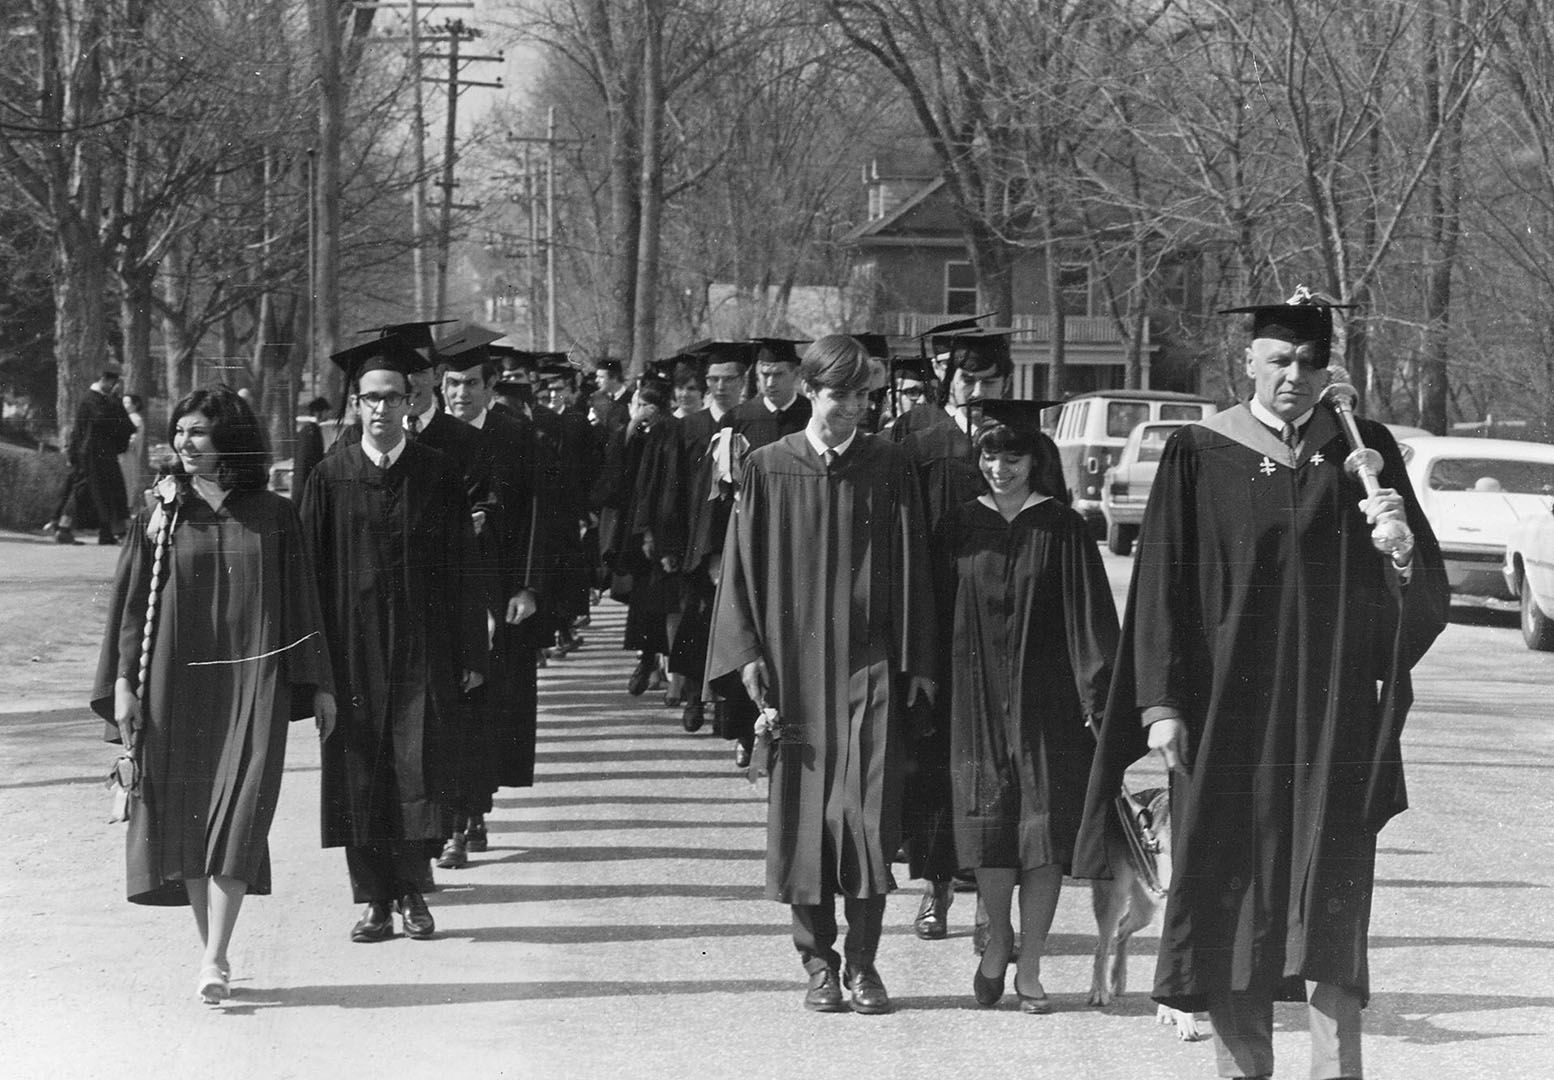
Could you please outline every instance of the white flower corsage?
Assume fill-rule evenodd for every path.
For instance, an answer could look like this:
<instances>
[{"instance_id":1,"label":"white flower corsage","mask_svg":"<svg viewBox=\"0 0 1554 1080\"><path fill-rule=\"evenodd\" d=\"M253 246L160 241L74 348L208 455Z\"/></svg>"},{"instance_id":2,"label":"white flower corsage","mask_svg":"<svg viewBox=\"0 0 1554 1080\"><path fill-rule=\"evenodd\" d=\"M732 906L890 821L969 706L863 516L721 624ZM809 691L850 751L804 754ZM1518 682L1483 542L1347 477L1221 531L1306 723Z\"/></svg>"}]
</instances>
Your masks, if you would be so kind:
<instances>
[{"instance_id":1,"label":"white flower corsage","mask_svg":"<svg viewBox=\"0 0 1554 1080\"><path fill-rule=\"evenodd\" d=\"M168 518L172 507L178 497L180 486L176 477L172 473L162 477L150 491L154 502L148 522L146 533L149 540L155 541Z\"/></svg>"}]
</instances>

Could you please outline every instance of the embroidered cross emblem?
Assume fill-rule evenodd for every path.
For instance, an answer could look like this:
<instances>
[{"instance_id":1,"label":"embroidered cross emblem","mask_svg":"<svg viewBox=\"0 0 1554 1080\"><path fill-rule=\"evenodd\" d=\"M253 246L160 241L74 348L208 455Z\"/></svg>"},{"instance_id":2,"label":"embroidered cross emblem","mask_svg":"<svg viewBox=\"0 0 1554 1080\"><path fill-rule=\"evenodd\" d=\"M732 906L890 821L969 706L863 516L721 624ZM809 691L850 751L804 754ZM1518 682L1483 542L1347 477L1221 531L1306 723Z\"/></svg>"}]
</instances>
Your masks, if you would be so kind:
<instances>
[{"instance_id":1,"label":"embroidered cross emblem","mask_svg":"<svg viewBox=\"0 0 1554 1080\"><path fill-rule=\"evenodd\" d=\"M1309 460L1311 465L1321 465L1325 459L1323 454L1320 451L1312 455L1312 456Z\"/></svg>"},{"instance_id":2,"label":"embroidered cross emblem","mask_svg":"<svg viewBox=\"0 0 1554 1080\"><path fill-rule=\"evenodd\" d=\"M1259 471L1265 476L1273 474L1276 470L1276 466L1268 457L1264 456L1259 466Z\"/></svg>"}]
</instances>

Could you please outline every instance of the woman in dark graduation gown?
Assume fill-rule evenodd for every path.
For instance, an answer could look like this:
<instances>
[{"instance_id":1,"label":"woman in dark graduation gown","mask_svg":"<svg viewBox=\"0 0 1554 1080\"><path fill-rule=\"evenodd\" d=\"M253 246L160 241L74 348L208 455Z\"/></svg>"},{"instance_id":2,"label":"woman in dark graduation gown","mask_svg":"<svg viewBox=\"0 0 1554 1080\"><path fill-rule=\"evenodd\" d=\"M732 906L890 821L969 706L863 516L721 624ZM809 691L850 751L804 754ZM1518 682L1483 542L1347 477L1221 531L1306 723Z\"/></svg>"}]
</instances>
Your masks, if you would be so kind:
<instances>
[{"instance_id":1,"label":"woman in dark graduation gown","mask_svg":"<svg viewBox=\"0 0 1554 1080\"><path fill-rule=\"evenodd\" d=\"M967 502L952 516L937 548L953 560L955 608L952 658L951 759L956 851L963 866L973 868L989 917L989 940L973 982L976 999L986 1007L999 1001L1015 943L1010 908L1016 883L1020 888L1020 919L1023 935L1015 981L1022 1010L1036 1014L1049 1009L1039 972L1044 946L1081 818L1094 741L1085 719L1103 710L1119 625L1100 555L1080 516L1065 501L1056 448L1039 429L1039 410L1021 409L1030 402L986 402L985 413L997 421L979 431L975 451L991 492Z\"/></svg>"},{"instance_id":2,"label":"woman in dark graduation gown","mask_svg":"<svg viewBox=\"0 0 1554 1080\"><path fill-rule=\"evenodd\" d=\"M245 401L224 387L193 392L174 407L169 440L178 456L172 478L159 484L159 506L136 518L119 564L91 707L109 723L107 739L117 742L139 729L141 784L127 827L127 891L131 903L192 906L204 948L197 991L211 1004L226 997L230 973L228 946L244 895L271 892L267 835L276 808L290 720L333 714L331 670L307 550L292 502L265 490L267 458L260 429ZM172 529L158 577L157 613L148 664L142 667L142 648L158 533L170 524ZM144 669L146 682L143 713L136 695Z\"/></svg>"}]
</instances>

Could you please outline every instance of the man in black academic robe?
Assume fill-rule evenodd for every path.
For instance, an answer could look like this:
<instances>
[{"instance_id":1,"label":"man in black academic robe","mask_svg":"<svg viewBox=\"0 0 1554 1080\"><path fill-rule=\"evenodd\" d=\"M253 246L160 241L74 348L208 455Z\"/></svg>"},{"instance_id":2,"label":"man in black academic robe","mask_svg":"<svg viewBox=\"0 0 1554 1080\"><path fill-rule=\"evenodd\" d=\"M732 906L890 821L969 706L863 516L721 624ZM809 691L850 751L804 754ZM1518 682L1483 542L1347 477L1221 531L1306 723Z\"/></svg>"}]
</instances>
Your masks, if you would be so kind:
<instances>
[{"instance_id":1,"label":"man in black academic robe","mask_svg":"<svg viewBox=\"0 0 1554 1080\"><path fill-rule=\"evenodd\" d=\"M327 398L317 397L309 403L306 413L297 418L290 495L293 501L300 501L305 490L308 477L326 452L322 424L332 410Z\"/></svg>"},{"instance_id":2,"label":"man in black academic robe","mask_svg":"<svg viewBox=\"0 0 1554 1080\"><path fill-rule=\"evenodd\" d=\"M351 936L354 941L380 941L393 935L391 905L397 904L409 936L425 939L435 930L424 900L428 846L447 837L446 807L458 796L463 692L478 685L486 668L486 618L470 507L459 471L448 456L405 436L407 370L424 361L391 335L334 357L346 369L363 429L360 441L327 455L311 476L299 510L314 558L338 695L338 723L324 741L322 755L322 827L324 847L344 846L355 899L367 905Z\"/></svg>"},{"instance_id":3,"label":"man in black academic robe","mask_svg":"<svg viewBox=\"0 0 1554 1080\"><path fill-rule=\"evenodd\" d=\"M681 621L671 647L668 668L685 679L687 697L682 710L682 725L687 732L696 732L706 718L703 694L708 637L729 514L734 503L731 485L719 479L711 449L718 432L729 431L746 379L750 348L746 343L711 342L706 345L706 408L684 418L678 426L672 480L665 492L668 503L661 516L665 524L658 543L661 553L679 567L685 586ZM754 708L742 693L737 695L739 709L747 711ZM740 730L752 730L753 714L737 725Z\"/></svg>"},{"instance_id":4,"label":"man in black academic robe","mask_svg":"<svg viewBox=\"0 0 1554 1080\"><path fill-rule=\"evenodd\" d=\"M128 516L127 496L118 457L128 446L136 431L120 398L122 379L117 364L108 364L79 402L67 446L67 460L70 470L67 496L60 514L55 538L57 543L76 543L72 527L79 522L97 521L99 545L115 545Z\"/></svg>"},{"instance_id":5,"label":"man in black academic robe","mask_svg":"<svg viewBox=\"0 0 1554 1080\"><path fill-rule=\"evenodd\" d=\"M890 1001L874 964L887 894L894 885L890 865L898 843L909 708L919 697L931 697L938 664L927 542L915 477L907 453L885 440L857 432L856 424L869 405L870 367L866 351L854 339L834 334L815 342L805 355L803 378L814 412L807 428L756 451L748 458L724 556L707 664L708 681L732 692L738 686L780 715L780 735L771 752L767 840L767 897L791 905L794 942L810 978L804 1005L817 1012L846 1009L840 985L850 987L855 1012L888 1012ZM834 899L842 894L847 914L846 971L839 986Z\"/></svg>"},{"instance_id":6,"label":"man in black academic robe","mask_svg":"<svg viewBox=\"0 0 1554 1080\"><path fill-rule=\"evenodd\" d=\"M1077 877L1106 877L1106 834L1124 770L1150 748L1160 749L1171 772L1173 870L1153 994L1157 1001L1182 1010L1209 1009L1222 1075L1256 1077L1272 1074L1272 1000L1311 998L1312 1077L1360 1077L1360 1013L1369 995L1367 940L1378 830L1405 805L1399 737L1412 696L1409 672L1445 624L1449 593L1437 545L1410 487L1396 444L1382 424L1358 421L1363 443L1379 452L1381 490L1370 499L1343 465L1354 447L1319 390L1326 384L1332 310L1312 303L1254 308L1253 341L1246 355L1253 399L1177 432L1165 447L1142 528L1111 691L1073 867ZM1372 543L1372 520L1411 528L1413 545Z\"/></svg>"}]
</instances>

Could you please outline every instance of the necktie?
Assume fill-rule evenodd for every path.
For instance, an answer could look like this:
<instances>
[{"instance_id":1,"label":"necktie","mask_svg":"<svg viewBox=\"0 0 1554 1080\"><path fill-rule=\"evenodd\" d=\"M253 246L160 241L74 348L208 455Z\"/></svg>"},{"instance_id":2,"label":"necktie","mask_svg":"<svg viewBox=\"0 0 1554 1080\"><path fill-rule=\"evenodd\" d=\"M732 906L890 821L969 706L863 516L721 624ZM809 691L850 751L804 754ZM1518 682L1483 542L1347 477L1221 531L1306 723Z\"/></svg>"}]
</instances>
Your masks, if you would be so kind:
<instances>
[{"instance_id":1,"label":"necktie","mask_svg":"<svg viewBox=\"0 0 1554 1080\"><path fill-rule=\"evenodd\" d=\"M1299 441L1299 431L1294 425L1286 423L1283 427L1281 434L1281 439L1286 446L1293 452L1296 448Z\"/></svg>"},{"instance_id":2,"label":"necktie","mask_svg":"<svg viewBox=\"0 0 1554 1080\"><path fill-rule=\"evenodd\" d=\"M838 452L834 449L827 449L822 455L825 466L828 473L834 469L838 456Z\"/></svg>"},{"instance_id":3,"label":"necktie","mask_svg":"<svg viewBox=\"0 0 1554 1080\"><path fill-rule=\"evenodd\" d=\"M391 454L385 453L381 455L380 468L386 471L391 467L392 461Z\"/></svg>"}]
</instances>

